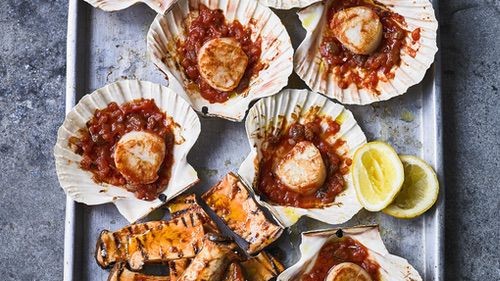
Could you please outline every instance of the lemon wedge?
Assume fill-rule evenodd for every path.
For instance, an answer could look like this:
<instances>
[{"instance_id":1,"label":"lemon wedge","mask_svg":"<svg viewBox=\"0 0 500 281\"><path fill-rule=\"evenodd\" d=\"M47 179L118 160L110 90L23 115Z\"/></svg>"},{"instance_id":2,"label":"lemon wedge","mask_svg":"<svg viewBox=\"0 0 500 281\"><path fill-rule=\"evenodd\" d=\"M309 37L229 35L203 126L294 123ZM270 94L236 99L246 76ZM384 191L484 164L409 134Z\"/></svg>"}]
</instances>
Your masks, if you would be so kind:
<instances>
[{"instance_id":1,"label":"lemon wedge","mask_svg":"<svg viewBox=\"0 0 500 281\"><path fill-rule=\"evenodd\" d=\"M436 174L431 166L430 166L424 161L417 157L404 155L400 157L404 167L405 179L401 190L392 203L382 211L385 213L398 218L404 218L408 219L416 217L422 214L434 205L437 200L439 191L439 183Z\"/></svg>"},{"instance_id":2,"label":"lemon wedge","mask_svg":"<svg viewBox=\"0 0 500 281\"><path fill-rule=\"evenodd\" d=\"M403 165L396 151L389 145L383 142L375 141L366 144L360 147L354 154L352 168L352 175L354 185L358 199L363 207L370 211L380 211L389 205L394 199L400 190L404 181L404 172Z\"/></svg>"}]
</instances>

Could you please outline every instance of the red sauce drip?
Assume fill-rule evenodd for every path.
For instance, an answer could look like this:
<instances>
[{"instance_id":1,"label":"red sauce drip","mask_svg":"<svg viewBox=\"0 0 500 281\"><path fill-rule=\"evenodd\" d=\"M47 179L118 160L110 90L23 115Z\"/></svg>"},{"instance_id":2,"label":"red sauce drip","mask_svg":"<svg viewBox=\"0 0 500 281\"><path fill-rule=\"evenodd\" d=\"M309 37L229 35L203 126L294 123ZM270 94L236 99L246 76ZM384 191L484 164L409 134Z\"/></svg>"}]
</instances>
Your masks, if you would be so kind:
<instances>
[{"instance_id":1,"label":"red sauce drip","mask_svg":"<svg viewBox=\"0 0 500 281\"><path fill-rule=\"evenodd\" d=\"M343 262L351 262L360 266L365 269L374 281L380 280L379 265L375 262L369 259L368 254L368 250L360 243L354 239L349 237L344 237L326 243L321 249L319 253L316 261L312 269L306 274L302 276L302 281L323 281L327 276L331 268Z\"/></svg>"},{"instance_id":2,"label":"red sauce drip","mask_svg":"<svg viewBox=\"0 0 500 281\"><path fill-rule=\"evenodd\" d=\"M368 0L345 0L341 1L334 1L328 13L328 24L332 21L333 16L339 11L348 8L358 6L370 7L378 16L383 27L383 34L381 42L379 46L375 52L369 55L362 55L354 54L342 45L334 36L329 28L327 28L320 46L320 53L324 60L329 66L328 73L334 69L339 87L344 89L349 87L350 84L354 84L359 88L364 88L372 90L378 93L376 88L380 79L378 75L379 72L383 73L389 79L394 77L394 73L391 73L392 67L400 65L401 60L400 53L405 44L405 39L408 32L400 26L406 26L406 22L402 16L381 7ZM361 71L354 71L357 67L361 68Z\"/></svg>"},{"instance_id":3,"label":"red sauce drip","mask_svg":"<svg viewBox=\"0 0 500 281\"><path fill-rule=\"evenodd\" d=\"M416 28L411 34L412 40L416 42L416 41L420 40L421 36L421 30L420 28Z\"/></svg>"},{"instance_id":4,"label":"red sauce drip","mask_svg":"<svg viewBox=\"0 0 500 281\"><path fill-rule=\"evenodd\" d=\"M248 88L251 77L258 73L265 67L260 63L261 51L261 37L254 41L250 40L252 32L250 28L242 26L240 22L236 20L231 23L227 23L222 10L212 10L203 5L199 5L199 14L191 23L187 31L187 36L184 42L178 42L181 56L181 64L187 77L196 83L202 96L211 103L222 103L228 100L233 92L240 93L244 92ZM197 56L200 49L206 41L216 38L221 38L223 37L232 37L238 41L248 58L248 64L244 75L236 89L230 92L225 92L217 90L211 87L201 76L198 69Z\"/></svg>"},{"instance_id":5,"label":"red sauce drip","mask_svg":"<svg viewBox=\"0 0 500 281\"><path fill-rule=\"evenodd\" d=\"M173 148L175 139L171 123L167 118L166 114L160 111L153 100L141 99L120 106L113 102L109 104L106 108L95 111L94 115L80 132L81 136L77 138L73 137L69 141L70 145L75 148L76 153L82 155L81 165L82 169L92 172L95 181L99 183L106 183L117 186L122 186L135 193L139 199L148 200L155 200L158 194L164 190L170 179L173 160ZM151 184L133 185L129 184L116 168L114 161L114 147L123 135L132 131L146 131L157 135L165 140L166 148L166 154L159 171L159 178Z\"/></svg>"},{"instance_id":6,"label":"red sauce drip","mask_svg":"<svg viewBox=\"0 0 500 281\"><path fill-rule=\"evenodd\" d=\"M330 144L324 140L335 134L340 130L340 126L335 120L327 119L328 128L324 129L321 126L321 122L325 118L317 118L313 121L305 124L294 123L279 137L272 137L266 140L268 145L262 152L263 156L259 165L259 174L257 184L258 191L262 194L270 201L281 205L305 208L310 208L321 207L334 202L336 196L344 190L344 183L343 174L348 173L348 167L351 163L350 159L343 159L334 151L345 142L339 140L334 144ZM296 143L305 140L310 141L317 147L321 154L327 170L327 176L323 186L314 193L309 195L305 195L294 191L285 186L273 172L274 164L293 148Z\"/></svg>"}]
</instances>

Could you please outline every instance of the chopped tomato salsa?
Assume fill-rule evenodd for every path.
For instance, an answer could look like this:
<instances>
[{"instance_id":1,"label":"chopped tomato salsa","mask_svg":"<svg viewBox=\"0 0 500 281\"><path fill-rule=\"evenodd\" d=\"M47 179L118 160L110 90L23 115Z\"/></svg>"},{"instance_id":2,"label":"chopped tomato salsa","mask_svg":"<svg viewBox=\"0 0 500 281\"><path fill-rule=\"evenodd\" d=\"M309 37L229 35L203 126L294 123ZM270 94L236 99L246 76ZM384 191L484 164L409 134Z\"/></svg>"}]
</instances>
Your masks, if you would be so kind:
<instances>
[{"instance_id":1,"label":"chopped tomato salsa","mask_svg":"<svg viewBox=\"0 0 500 281\"><path fill-rule=\"evenodd\" d=\"M199 89L200 95L211 103L222 103L228 100L234 92L239 94L245 91L249 86L250 81L252 77L263 69L263 64L260 63L261 51L261 37L252 42L251 36L252 32L249 27L244 27L237 19L229 24L226 20L222 10L212 10L203 5L199 5L199 15L188 25L186 39L178 42L178 46L181 56L181 64L187 77L195 83ZM239 42L242 49L248 58L248 64L245 72L237 87L234 91L226 92L220 91L211 87L201 76L199 72L197 57L199 51L203 44L209 40L224 37L229 37L233 38Z\"/></svg>"},{"instance_id":2,"label":"chopped tomato salsa","mask_svg":"<svg viewBox=\"0 0 500 281\"><path fill-rule=\"evenodd\" d=\"M370 89L378 93L376 90L379 80L387 78L390 79L394 77L394 72L391 72L395 66L399 66L401 62L401 50L405 45L405 39L409 32L402 27L407 26L404 17L368 0L343 0L339 1L334 1L328 12L328 25L336 13L344 9L359 6L367 7L373 10L378 16L383 27L383 34L381 42L377 49L372 54L366 55L355 54L343 46L341 42L335 38L330 29L326 28L320 47L320 53L323 59L328 65L327 73L334 73L340 88L344 89L353 84L360 88ZM415 33L413 38L420 38ZM383 74L382 79L378 74Z\"/></svg>"},{"instance_id":3,"label":"chopped tomato salsa","mask_svg":"<svg viewBox=\"0 0 500 281\"><path fill-rule=\"evenodd\" d=\"M344 237L342 238L336 239L326 243L321 249L317 256L316 262L313 267L309 272L302 276L302 281L323 281L327 276L331 268L343 262L351 262L357 264L367 271L367 272L371 277L373 281L376 281L380 280L379 265L375 262L369 259L368 250L360 243L356 240L350 237Z\"/></svg>"},{"instance_id":4,"label":"chopped tomato salsa","mask_svg":"<svg viewBox=\"0 0 500 281\"><path fill-rule=\"evenodd\" d=\"M330 136L335 135L340 129L340 125L335 121L330 119L326 119L327 127L322 129L321 122L326 118L321 118L317 117L314 121L303 124L297 123L291 124L287 130L280 136L267 139L267 146L262 149L262 158L259 164L259 173L257 183L257 190L271 202L281 205L305 208L311 208L322 207L335 201L335 197L344 190L344 183L343 174L348 173L348 167L351 163L351 159L345 159L336 153L336 149L344 143L341 139L333 144L326 141ZM320 152L327 171L326 179L322 187L313 193L308 195L299 193L292 190L282 183L273 171L276 161L278 161L293 148L295 144L304 140L312 143L317 147Z\"/></svg>"},{"instance_id":5,"label":"chopped tomato salsa","mask_svg":"<svg viewBox=\"0 0 500 281\"><path fill-rule=\"evenodd\" d=\"M81 165L82 169L92 172L94 180L99 183L106 183L117 186L123 186L128 190L134 192L139 199L148 200L154 200L164 190L170 179L173 160L173 148L175 139L171 122L165 113L161 112L152 99L139 99L120 106L113 102L103 109L96 110L93 116L87 123L85 128L81 129L79 138L73 137L69 140L70 146L74 148L77 154L82 155ZM145 131L158 135L165 141L166 151L164 159L158 173L159 178L155 182L148 184L129 184L116 168L114 160L114 148L122 136L131 131Z\"/></svg>"}]
</instances>

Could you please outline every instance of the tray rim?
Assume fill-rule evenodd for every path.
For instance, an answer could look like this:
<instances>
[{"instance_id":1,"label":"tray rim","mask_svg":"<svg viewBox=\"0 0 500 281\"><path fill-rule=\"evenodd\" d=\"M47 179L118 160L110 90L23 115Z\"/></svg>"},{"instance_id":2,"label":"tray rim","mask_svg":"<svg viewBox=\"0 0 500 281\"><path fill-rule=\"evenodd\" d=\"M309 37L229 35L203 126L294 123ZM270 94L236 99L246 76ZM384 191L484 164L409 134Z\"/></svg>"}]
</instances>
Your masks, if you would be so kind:
<instances>
[{"instance_id":1,"label":"tray rim","mask_svg":"<svg viewBox=\"0 0 500 281\"><path fill-rule=\"evenodd\" d=\"M433 82L431 88L432 93L427 101L423 101L425 109L430 105L435 117L433 120L426 121L432 123L433 135L434 135L433 148L429 151L424 150L424 157L433 160L440 184L440 193L432 214L432 221L436 224L435 231L432 238L435 244L435 258L432 266L426 264L424 277L428 274L428 270L432 271L433 280L438 281L444 281L444 232L445 222L444 218L445 206L445 187L443 163L442 120L441 64L441 56L440 27L438 27L437 34L437 39L438 51L435 55L435 59L431 69L427 72L426 77L432 76ZM66 61L65 115L76 105L78 75L77 66L77 62L79 14L81 6L85 4L80 0L68 0L68 7ZM76 221L78 204L70 198L66 196L65 212L64 235L63 280L70 281L77 280L75 277L75 238L77 234L77 225ZM436 17L439 23L439 0L430 0L433 5ZM425 218L423 228L426 227L427 220Z\"/></svg>"},{"instance_id":2,"label":"tray rim","mask_svg":"<svg viewBox=\"0 0 500 281\"><path fill-rule=\"evenodd\" d=\"M76 55L77 45L78 23L78 0L68 0L67 42L66 51L66 81L65 104L65 115L72 109L75 104L76 96L76 88L77 74L76 67L77 59ZM74 281L74 246L75 236L76 202L72 200L68 195L66 197L64 244L64 253L63 280L68 281Z\"/></svg>"}]
</instances>

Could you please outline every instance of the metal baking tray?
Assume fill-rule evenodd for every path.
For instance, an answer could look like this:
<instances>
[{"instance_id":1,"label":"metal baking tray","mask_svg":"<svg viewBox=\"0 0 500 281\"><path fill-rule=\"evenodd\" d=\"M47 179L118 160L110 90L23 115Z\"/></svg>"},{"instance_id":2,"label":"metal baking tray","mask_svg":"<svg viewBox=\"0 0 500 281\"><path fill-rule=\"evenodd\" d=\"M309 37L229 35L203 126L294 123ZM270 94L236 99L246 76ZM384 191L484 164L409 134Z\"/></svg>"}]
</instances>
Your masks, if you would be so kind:
<instances>
[{"instance_id":1,"label":"metal baking tray","mask_svg":"<svg viewBox=\"0 0 500 281\"><path fill-rule=\"evenodd\" d=\"M436 206L419 218L411 220L399 220L383 214L362 211L345 225L380 224L384 242L390 252L406 258L419 272L425 280L443 280L444 189L443 184L440 72L439 55L436 60L421 84L411 88L406 94L388 101L366 106L349 106L369 140L379 139L390 142L399 153L418 155L430 163L437 171L441 184L440 196ZM156 13L144 5L135 5L123 11L108 13L94 8L80 0L70 0L68 18L66 112L70 110L83 95L112 82L122 79L141 79L167 85L167 80L146 56L146 33ZM64 254L64 280L107 280L108 271L102 270L94 261L95 240L102 229L116 230L128 224L112 204L90 207L68 200L66 206ZM202 132L188 158L198 172L202 181L190 190L199 194L208 189L230 171L236 171L250 149L245 135L244 124L212 118L201 118ZM287 230L271 250L282 259L287 267L297 260L300 231L323 228L329 226L304 217L294 226ZM305 34L296 15L296 10L286 11L276 11L289 31L294 47L298 46ZM289 88L306 88L296 75L291 75ZM156 212L151 219L159 219L164 214Z\"/></svg>"}]
</instances>

